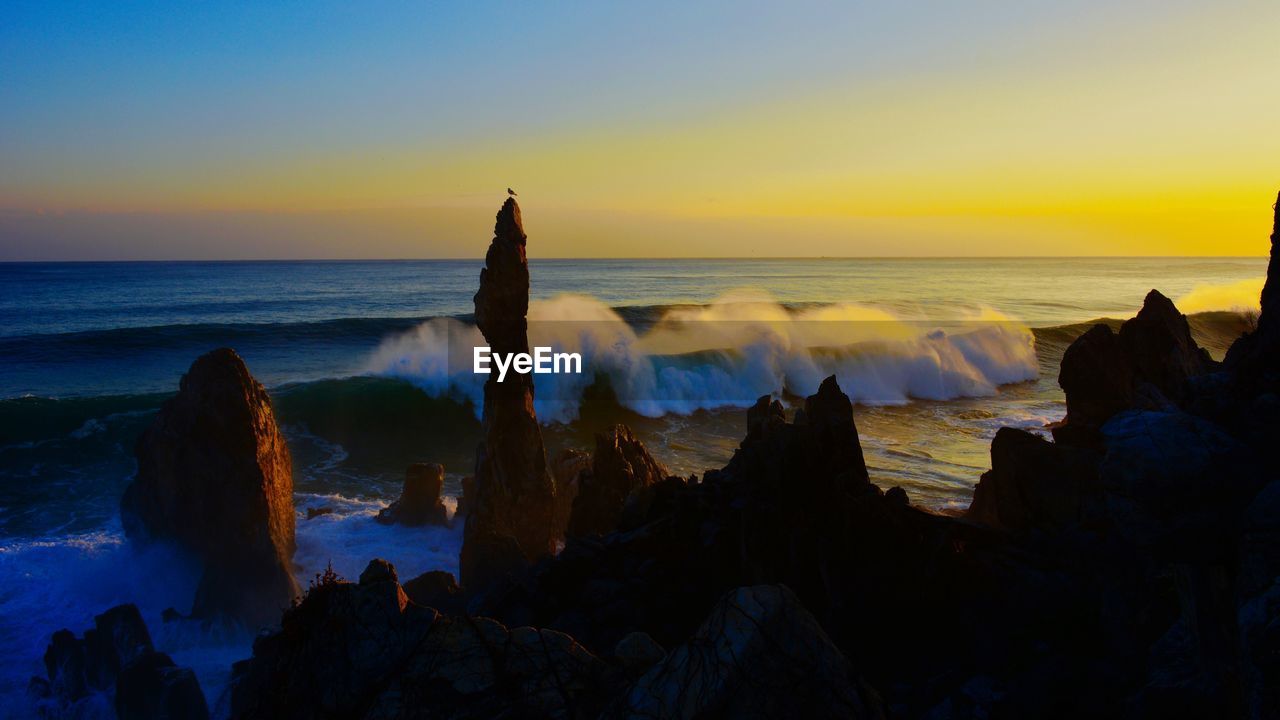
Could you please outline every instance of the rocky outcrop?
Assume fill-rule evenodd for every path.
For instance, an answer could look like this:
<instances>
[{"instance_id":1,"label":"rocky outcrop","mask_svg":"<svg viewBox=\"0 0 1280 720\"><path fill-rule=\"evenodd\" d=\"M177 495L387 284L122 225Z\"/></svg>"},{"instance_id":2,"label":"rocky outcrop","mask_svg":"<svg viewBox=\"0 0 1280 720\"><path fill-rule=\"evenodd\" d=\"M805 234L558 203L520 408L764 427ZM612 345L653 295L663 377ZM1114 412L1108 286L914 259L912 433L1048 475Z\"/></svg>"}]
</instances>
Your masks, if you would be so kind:
<instances>
[{"instance_id":1,"label":"rocky outcrop","mask_svg":"<svg viewBox=\"0 0 1280 720\"><path fill-rule=\"evenodd\" d=\"M394 718L587 717L587 709L602 703L593 696L604 670L603 663L565 634L528 627L508 628L488 618L450 618L409 601L389 564L374 560L357 583L333 582L313 588L298 606L285 613L280 630L255 641L253 658L236 664L230 711L235 718Z\"/></svg>"},{"instance_id":2,"label":"rocky outcrop","mask_svg":"<svg viewBox=\"0 0 1280 720\"><path fill-rule=\"evenodd\" d=\"M462 590L451 573L440 571L429 571L404 583L403 589L409 600L419 605L433 608L444 614L451 615L465 615L465 599Z\"/></svg>"},{"instance_id":3,"label":"rocky outcrop","mask_svg":"<svg viewBox=\"0 0 1280 720\"><path fill-rule=\"evenodd\" d=\"M377 521L384 524L399 524L408 526L435 525L448 525L448 512L441 498L444 480L444 467L438 464L416 463L407 468L401 496L389 506L380 511L376 517Z\"/></svg>"},{"instance_id":4,"label":"rocky outcrop","mask_svg":"<svg viewBox=\"0 0 1280 720\"><path fill-rule=\"evenodd\" d=\"M1091 450L1052 443L1033 433L1006 427L998 431L991 445L991 470L983 474L975 490L967 517L991 526L1015 531L1058 530L1073 524L1097 521L1102 512L1098 474L1099 455Z\"/></svg>"},{"instance_id":5,"label":"rocky outcrop","mask_svg":"<svg viewBox=\"0 0 1280 720\"><path fill-rule=\"evenodd\" d=\"M549 471L541 433L533 407L534 389L532 375L510 372L501 383L495 366L485 384L482 423L485 437L477 453L474 499L467 498L467 517L460 563L462 584L470 590L481 590L506 575L516 555L528 563L551 553L558 538L555 485ZM525 236L518 204L510 197L500 210L475 299L476 322L494 354L528 353L527 324L529 281Z\"/></svg>"},{"instance_id":6,"label":"rocky outcrop","mask_svg":"<svg viewBox=\"0 0 1280 720\"><path fill-rule=\"evenodd\" d=\"M133 540L171 539L193 552L205 568L191 611L200 618L226 617L254 627L275 622L299 590L289 570L295 544L291 457L274 418L270 398L233 350L223 348L199 357L183 377L178 394L165 402L152 425L140 436L135 451L139 471L122 498L121 509L126 531Z\"/></svg>"},{"instance_id":7,"label":"rocky outcrop","mask_svg":"<svg viewBox=\"0 0 1280 720\"><path fill-rule=\"evenodd\" d=\"M573 503L567 530L567 535L576 536L609 533L617 528L625 510L630 504L632 513L642 516L646 511L645 506L651 498L650 487L671 475L666 468L654 459L633 432L626 425L616 425L606 432L597 434L590 470L582 472L577 477L579 488Z\"/></svg>"},{"instance_id":8,"label":"rocky outcrop","mask_svg":"<svg viewBox=\"0 0 1280 720\"><path fill-rule=\"evenodd\" d=\"M1127 409L1163 409L1182 402L1188 397L1190 380L1214 370L1215 366L1207 351L1197 345L1192 337L1187 320L1167 297L1152 289L1136 316L1122 324L1119 333L1113 333L1108 325L1099 324L1074 341L1064 354L1058 381L1066 396L1067 416L1064 423L1053 430L1058 441L1079 445L1097 445L1099 428L1114 414Z\"/></svg>"},{"instance_id":9,"label":"rocky outcrop","mask_svg":"<svg viewBox=\"0 0 1280 720\"><path fill-rule=\"evenodd\" d=\"M590 453L572 448L563 448L550 460L550 467L556 487L557 528L567 528L574 503L580 488L579 477L585 472L590 472L592 464L592 457Z\"/></svg>"},{"instance_id":10,"label":"rocky outcrop","mask_svg":"<svg viewBox=\"0 0 1280 720\"><path fill-rule=\"evenodd\" d=\"M59 718L90 695L113 696L117 717L144 720L176 718L199 720L209 717L204 696L191 669L177 668L168 655L156 651L147 628L136 606L128 604L112 608L95 617L94 625L79 638L65 628L54 634L44 656L47 679L33 679L32 685L42 712Z\"/></svg>"},{"instance_id":11,"label":"rocky outcrop","mask_svg":"<svg viewBox=\"0 0 1280 720\"><path fill-rule=\"evenodd\" d=\"M878 695L866 685L795 595L787 587L767 585L735 589L721 600L692 638L669 653L664 661L647 672L602 716L609 718L696 718L712 716L743 718L813 717L870 719L885 717Z\"/></svg>"}]
</instances>

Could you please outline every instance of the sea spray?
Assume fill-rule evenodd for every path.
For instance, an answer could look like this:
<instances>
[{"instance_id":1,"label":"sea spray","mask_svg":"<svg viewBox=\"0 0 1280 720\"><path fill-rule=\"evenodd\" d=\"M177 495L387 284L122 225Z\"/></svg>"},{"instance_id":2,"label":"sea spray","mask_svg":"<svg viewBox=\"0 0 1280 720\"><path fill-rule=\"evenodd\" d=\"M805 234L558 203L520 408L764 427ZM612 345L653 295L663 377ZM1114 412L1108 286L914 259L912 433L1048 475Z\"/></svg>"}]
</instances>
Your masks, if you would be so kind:
<instances>
[{"instance_id":1,"label":"sea spray","mask_svg":"<svg viewBox=\"0 0 1280 720\"><path fill-rule=\"evenodd\" d=\"M899 404L915 399L941 400L994 395L998 386L1034 379L1038 373L1033 334L1025 326L989 309L968 319L948 321L946 328L898 317L882 309L843 303L791 311L762 293L743 291L728 294L707 306L670 309L649 327L637 329L595 298L569 294L530 303L529 344L582 355L584 374L535 376L537 414L546 422L570 422L577 418L586 388L605 379L622 406L649 417L708 409L749 406L761 394L804 396L824 377L834 373L856 402L870 405ZM385 339L365 363L368 373L409 380L432 396L469 400L478 410L482 397L482 380L471 371L472 349L483 342L473 327L455 319L432 319L411 331Z\"/></svg>"}]
</instances>

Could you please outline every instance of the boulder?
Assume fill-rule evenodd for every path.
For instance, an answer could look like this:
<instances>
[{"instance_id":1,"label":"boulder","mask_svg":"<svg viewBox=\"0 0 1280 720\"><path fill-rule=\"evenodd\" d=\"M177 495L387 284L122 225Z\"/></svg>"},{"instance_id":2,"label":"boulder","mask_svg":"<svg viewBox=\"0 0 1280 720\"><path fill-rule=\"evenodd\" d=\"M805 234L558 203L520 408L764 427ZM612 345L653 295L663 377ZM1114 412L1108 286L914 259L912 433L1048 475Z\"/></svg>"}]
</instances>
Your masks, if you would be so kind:
<instances>
[{"instance_id":1,"label":"boulder","mask_svg":"<svg viewBox=\"0 0 1280 720\"><path fill-rule=\"evenodd\" d=\"M116 717L120 720L207 720L209 716L206 700L192 669L178 667L166 653L151 652L136 660L123 670L118 678L115 699Z\"/></svg>"},{"instance_id":2,"label":"boulder","mask_svg":"<svg viewBox=\"0 0 1280 720\"><path fill-rule=\"evenodd\" d=\"M384 524L399 524L408 526L435 525L448 525L448 513L441 498L444 480L444 467L439 464L416 463L407 467L405 480L400 498L378 513L376 520Z\"/></svg>"},{"instance_id":3,"label":"boulder","mask_svg":"<svg viewBox=\"0 0 1280 720\"><path fill-rule=\"evenodd\" d=\"M231 716L243 719L293 717L324 718L355 717L371 718L586 717L605 665L565 634L527 627L510 629L488 618L451 618L409 601L389 565L376 560L362 575L359 584L337 581L314 588L297 606L286 613L280 630L256 640L252 659L236 664L231 693Z\"/></svg>"},{"instance_id":4,"label":"boulder","mask_svg":"<svg viewBox=\"0 0 1280 720\"><path fill-rule=\"evenodd\" d=\"M403 590L411 601L419 605L433 608L444 614L453 615L460 615L465 613L465 599L461 589L452 574L444 571L429 571L404 583Z\"/></svg>"},{"instance_id":5,"label":"boulder","mask_svg":"<svg viewBox=\"0 0 1280 720\"><path fill-rule=\"evenodd\" d=\"M640 632L632 632L622 638L616 645L614 649L614 659L631 675L637 677L643 674L666 657L666 651L650 636L646 633Z\"/></svg>"},{"instance_id":6,"label":"boulder","mask_svg":"<svg viewBox=\"0 0 1280 720\"><path fill-rule=\"evenodd\" d=\"M993 527L1017 531L1041 530L1052 531L1083 521L1087 513L1100 509L1100 485L1098 481L1098 455L1090 450L1049 442L1037 434L1006 427L998 430L991 446L991 470L984 473L974 491L973 499L967 514L969 518Z\"/></svg>"},{"instance_id":7,"label":"boulder","mask_svg":"<svg viewBox=\"0 0 1280 720\"><path fill-rule=\"evenodd\" d=\"M793 593L784 586L766 585L740 588L725 595L689 641L673 649L662 662L645 673L603 716L610 718L698 718L702 717L765 718L817 717L840 718L880 718L884 715L878 695L858 677L851 665Z\"/></svg>"},{"instance_id":8,"label":"boulder","mask_svg":"<svg viewBox=\"0 0 1280 720\"><path fill-rule=\"evenodd\" d=\"M1246 502L1258 492L1259 472L1248 450L1217 426L1201 418L1179 412L1129 410L1116 415L1103 426L1102 432L1107 451L1100 464L1100 477L1111 522L1119 534L1140 549L1163 558L1190 561L1224 562L1224 554L1234 553L1234 528Z\"/></svg>"},{"instance_id":9,"label":"boulder","mask_svg":"<svg viewBox=\"0 0 1280 720\"><path fill-rule=\"evenodd\" d=\"M567 534L573 536L608 533L616 529L628 503L644 504L646 489L670 476L668 470L654 459L633 432L624 425L616 425L608 431L596 435L596 444L590 471L578 475L579 487L569 519ZM637 508L636 512L642 514L644 510Z\"/></svg>"},{"instance_id":10,"label":"boulder","mask_svg":"<svg viewBox=\"0 0 1280 720\"><path fill-rule=\"evenodd\" d=\"M209 717L205 699L194 674L190 669L177 667L168 656L155 650L148 630L136 606L127 604L114 607L95 617L94 627L85 631L81 639L65 628L54 634L44 656L48 681L35 679L31 685L44 699L45 706L65 709L92 695L109 700L113 695L117 718L142 720L201 719Z\"/></svg>"},{"instance_id":11,"label":"boulder","mask_svg":"<svg viewBox=\"0 0 1280 720\"><path fill-rule=\"evenodd\" d=\"M460 561L461 581L469 591L480 590L499 574L491 568L510 563L509 553L491 558L488 551L509 547L508 538L527 563L552 553L560 536L556 521L556 488L548 466L540 428L533 408L534 388L531 374L510 373L499 383L496 363L485 383L482 422L484 437L477 454L474 498L467 496L467 518ZM477 325L494 354L528 353L527 320L529 281L525 236L519 206L509 197L497 215L494 233L474 300Z\"/></svg>"},{"instance_id":12,"label":"boulder","mask_svg":"<svg viewBox=\"0 0 1280 720\"><path fill-rule=\"evenodd\" d=\"M201 618L221 616L253 626L274 623L299 590L289 570L295 539L291 460L287 445L277 426L269 396L233 350L223 348L199 357L183 377L178 394L165 402L151 426L140 436L135 451L139 470L123 496L121 507L125 528L131 540L164 539L175 541L195 554L205 568L191 612Z\"/></svg>"},{"instance_id":13,"label":"boulder","mask_svg":"<svg viewBox=\"0 0 1280 720\"><path fill-rule=\"evenodd\" d=\"M1056 440L1076 444L1089 444L1097 439L1097 429L1114 414L1132 406L1134 401L1133 370L1115 333L1106 324L1098 324L1077 338L1065 351L1060 366L1058 382L1066 397L1067 413L1064 423L1053 430Z\"/></svg>"}]
</instances>

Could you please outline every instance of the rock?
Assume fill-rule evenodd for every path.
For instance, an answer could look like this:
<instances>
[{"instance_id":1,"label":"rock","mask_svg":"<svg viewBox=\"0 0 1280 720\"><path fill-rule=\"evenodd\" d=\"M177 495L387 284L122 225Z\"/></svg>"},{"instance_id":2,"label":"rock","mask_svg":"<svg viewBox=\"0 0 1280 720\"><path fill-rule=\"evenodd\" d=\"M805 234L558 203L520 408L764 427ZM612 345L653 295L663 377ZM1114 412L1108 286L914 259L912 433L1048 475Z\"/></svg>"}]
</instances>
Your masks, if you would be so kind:
<instances>
[{"instance_id":1,"label":"rock","mask_svg":"<svg viewBox=\"0 0 1280 720\"><path fill-rule=\"evenodd\" d=\"M465 599L461 589L452 574L444 571L429 571L404 583L403 590L411 601L419 605L433 608L444 614L451 615L460 615L465 613Z\"/></svg>"},{"instance_id":2,"label":"rock","mask_svg":"<svg viewBox=\"0 0 1280 720\"><path fill-rule=\"evenodd\" d=\"M204 565L204 572L191 613L202 618L222 616L253 626L274 623L299 590L289 570L295 546L295 515L293 511L291 461L288 448L276 425L269 396L233 350L219 349L198 358L183 377L178 394L164 404L152 425L143 433L136 446L138 473L124 494L121 507L126 532L133 539L172 539L193 552Z\"/></svg>"},{"instance_id":3,"label":"rock","mask_svg":"<svg viewBox=\"0 0 1280 720\"><path fill-rule=\"evenodd\" d=\"M471 475L463 477L460 483L461 487L461 493L457 500L455 515L456 518L465 518L469 513L470 503L474 501L475 493L475 478Z\"/></svg>"},{"instance_id":4,"label":"rock","mask_svg":"<svg viewBox=\"0 0 1280 720\"><path fill-rule=\"evenodd\" d=\"M893 486L885 492L885 499L893 504L905 507L910 505L910 501L907 493L901 486Z\"/></svg>"},{"instance_id":5,"label":"rock","mask_svg":"<svg viewBox=\"0 0 1280 720\"><path fill-rule=\"evenodd\" d=\"M1108 325L1098 324L1077 338L1065 351L1061 362L1058 381L1066 396L1067 414L1064 425L1054 428L1054 436L1061 442L1085 445L1097 440L1097 429L1114 414L1132 406L1134 401L1134 388L1133 369L1116 335ZM1071 438L1072 432L1079 437Z\"/></svg>"},{"instance_id":6,"label":"rock","mask_svg":"<svg viewBox=\"0 0 1280 720\"><path fill-rule=\"evenodd\" d=\"M570 514L567 535L574 536L607 533L617 528L628 502L643 503L642 495L647 488L669 476L669 472L651 456L645 447L626 425L616 425L608 431L596 435L596 445L590 472L579 474L579 489Z\"/></svg>"},{"instance_id":7,"label":"rock","mask_svg":"<svg viewBox=\"0 0 1280 720\"><path fill-rule=\"evenodd\" d=\"M1052 531L1083 521L1090 508L1095 516L1100 509L1101 501L1097 454L1085 449L1052 443L1035 434L1005 426L998 431L991 445L992 469L983 474L975 490L967 517L991 526L1017 531L1038 530Z\"/></svg>"},{"instance_id":8,"label":"rock","mask_svg":"<svg viewBox=\"0 0 1280 720\"><path fill-rule=\"evenodd\" d=\"M1248 387L1261 383L1274 391L1280 360L1280 195L1274 208L1273 231L1270 237L1270 256L1266 279L1260 298L1260 311L1255 329L1235 342L1227 353L1224 364L1241 376L1240 383Z\"/></svg>"},{"instance_id":9,"label":"rock","mask_svg":"<svg viewBox=\"0 0 1280 720\"><path fill-rule=\"evenodd\" d=\"M115 700L116 717L120 720L207 720L209 716L206 700L192 669L178 667L166 653L151 652L134 661L119 674Z\"/></svg>"},{"instance_id":10,"label":"rock","mask_svg":"<svg viewBox=\"0 0 1280 720\"><path fill-rule=\"evenodd\" d=\"M384 524L399 524L408 526L435 525L448 525L448 513L441 498L444 479L444 467L438 464L416 463L408 467L401 497L378 514L377 521Z\"/></svg>"},{"instance_id":11,"label":"rock","mask_svg":"<svg viewBox=\"0 0 1280 720\"><path fill-rule=\"evenodd\" d=\"M1258 490L1259 472L1246 449L1217 426L1205 420L1181 412L1126 411L1113 417L1101 429L1108 450L1100 465L1100 477L1106 496L1107 510L1118 533L1145 551L1180 560L1205 559L1220 563L1233 542L1233 527L1243 506Z\"/></svg>"},{"instance_id":12,"label":"rock","mask_svg":"<svg viewBox=\"0 0 1280 720\"><path fill-rule=\"evenodd\" d=\"M1180 313L1171 301L1156 290L1150 290L1136 316L1122 324L1118 337L1120 344L1132 364L1135 380L1154 386L1160 394L1176 403L1180 403L1186 396L1187 383L1190 378L1208 373L1215 365L1207 351L1197 345L1192 336L1186 316Z\"/></svg>"},{"instance_id":13,"label":"rock","mask_svg":"<svg viewBox=\"0 0 1280 720\"><path fill-rule=\"evenodd\" d=\"M311 520L317 517L334 513L336 509L331 506L321 506L317 507L310 507L306 509L305 520Z\"/></svg>"},{"instance_id":14,"label":"rock","mask_svg":"<svg viewBox=\"0 0 1280 720\"><path fill-rule=\"evenodd\" d=\"M149 719L190 718L197 720L208 717L207 706L195 676L191 670L177 667L167 655L155 651L149 632L136 606L128 604L114 607L95 617L94 626L78 638L69 630L61 630L54 634L44 657L48 681L33 680L33 688L56 707L65 709L96 692L113 698L118 718ZM56 716L62 716L62 711L55 711Z\"/></svg>"},{"instance_id":15,"label":"rock","mask_svg":"<svg viewBox=\"0 0 1280 720\"><path fill-rule=\"evenodd\" d=\"M438 718L582 716L593 704L592 695L603 673L604 664L565 634L525 627L510 629L488 618L450 618L409 601L401 587L392 580L395 570L376 560L362 576L362 583L333 582L312 590L299 605L286 613L280 630L255 641L253 657L236 665L231 694L231 716L243 719L293 717Z\"/></svg>"},{"instance_id":16,"label":"rock","mask_svg":"<svg viewBox=\"0 0 1280 720\"><path fill-rule=\"evenodd\" d=\"M611 718L695 718L711 716L745 718L829 717L854 718L883 718L879 696L857 677L857 673L791 591L782 585L737 588L718 603L690 641L674 649L661 664L646 672L604 716Z\"/></svg>"},{"instance_id":17,"label":"rock","mask_svg":"<svg viewBox=\"0 0 1280 720\"><path fill-rule=\"evenodd\" d=\"M569 524L573 503L577 496L580 486L579 478L584 471L589 473L592 463L591 453L570 448L564 448L555 455L550 462L550 467L556 486L557 515L556 527L563 530Z\"/></svg>"},{"instance_id":18,"label":"rock","mask_svg":"<svg viewBox=\"0 0 1280 720\"><path fill-rule=\"evenodd\" d=\"M1268 590L1280 577L1280 481L1274 480L1264 487L1250 503L1245 512L1240 543L1240 569L1238 583L1238 595L1245 600L1251 599Z\"/></svg>"},{"instance_id":19,"label":"rock","mask_svg":"<svg viewBox=\"0 0 1280 720\"><path fill-rule=\"evenodd\" d=\"M559 538L556 526L556 488L548 467L541 432L533 407L534 387L531 374L511 373L500 383L496 364L485 384L482 423L485 436L477 455L474 501L467 496L468 513L460 562L462 583L470 591L481 590L486 583L500 575L489 566L508 564L509 556L489 557L488 550L506 546L509 537L527 563L552 553ZM494 354L528 353L527 322L529 279L525 238L518 204L510 197L497 215L494 236L487 253L475 302L476 323Z\"/></svg>"},{"instance_id":20,"label":"rock","mask_svg":"<svg viewBox=\"0 0 1280 720\"><path fill-rule=\"evenodd\" d=\"M785 424L785 413L780 401L772 399L768 394L760 397L752 407L748 409L748 436L763 436Z\"/></svg>"},{"instance_id":21,"label":"rock","mask_svg":"<svg viewBox=\"0 0 1280 720\"><path fill-rule=\"evenodd\" d=\"M666 651L648 634L641 632L632 632L622 638L614 648L614 658L631 675L637 677L643 674L666 658Z\"/></svg>"},{"instance_id":22,"label":"rock","mask_svg":"<svg viewBox=\"0 0 1280 720\"><path fill-rule=\"evenodd\" d=\"M368 564L359 577L359 584L362 586L385 582L398 583L398 577L394 567L390 562L380 559L373 559Z\"/></svg>"}]
</instances>

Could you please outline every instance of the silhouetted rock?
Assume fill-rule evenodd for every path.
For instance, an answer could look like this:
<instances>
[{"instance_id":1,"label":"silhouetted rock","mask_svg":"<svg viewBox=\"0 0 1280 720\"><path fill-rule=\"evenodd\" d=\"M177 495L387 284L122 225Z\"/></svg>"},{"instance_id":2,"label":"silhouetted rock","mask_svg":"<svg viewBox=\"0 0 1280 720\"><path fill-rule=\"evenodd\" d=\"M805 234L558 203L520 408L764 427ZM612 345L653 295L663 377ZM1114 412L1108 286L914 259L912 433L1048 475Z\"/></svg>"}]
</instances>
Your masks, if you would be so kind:
<instances>
[{"instance_id":1,"label":"silhouetted rock","mask_svg":"<svg viewBox=\"0 0 1280 720\"><path fill-rule=\"evenodd\" d=\"M556 527L562 529L568 527L573 505L580 488L579 478L584 471L589 473L592 463L591 453L571 448L563 448L550 460L550 469L556 485L556 506L557 510Z\"/></svg>"},{"instance_id":2,"label":"silhouetted rock","mask_svg":"<svg viewBox=\"0 0 1280 720\"><path fill-rule=\"evenodd\" d=\"M122 671L118 678L115 700L116 717L120 720L206 720L209 716L206 700L192 669L178 667L166 653L152 652L139 658Z\"/></svg>"},{"instance_id":3,"label":"silhouetted rock","mask_svg":"<svg viewBox=\"0 0 1280 720\"><path fill-rule=\"evenodd\" d=\"M460 615L465 613L465 599L461 589L452 574L444 571L429 571L404 583L403 590L411 601L417 604L433 608L444 614L453 615Z\"/></svg>"},{"instance_id":4,"label":"silhouetted rock","mask_svg":"<svg viewBox=\"0 0 1280 720\"><path fill-rule=\"evenodd\" d=\"M614 658L632 677L638 677L666 658L666 651L647 634L642 632L632 632L622 638L616 645L614 649Z\"/></svg>"},{"instance_id":5,"label":"silhouetted rock","mask_svg":"<svg viewBox=\"0 0 1280 720\"><path fill-rule=\"evenodd\" d=\"M441 498L444 479L444 467L438 464L416 463L407 468L402 493L399 499L378 513L376 520L384 524L399 524L408 526L433 525L448 525L448 513Z\"/></svg>"},{"instance_id":6,"label":"silhouetted rock","mask_svg":"<svg viewBox=\"0 0 1280 720\"><path fill-rule=\"evenodd\" d=\"M208 717L204 696L191 670L177 667L167 655L155 651L149 632L136 606L129 604L114 607L95 617L94 626L78 639L71 631L64 629L54 634L44 656L48 682L33 682L34 693L42 696L44 707L60 717L64 711L96 692L107 698L114 696L117 717L141 720L179 718L198 720Z\"/></svg>"},{"instance_id":7,"label":"silhouetted rock","mask_svg":"<svg viewBox=\"0 0 1280 720\"><path fill-rule=\"evenodd\" d=\"M498 558L489 557L490 550L510 548L509 537L527 563L552 553L558 538L555 483L549 472L542 437L533 406L534 388L531 374L510 373L499 383L496 364L485 384L482 423L485 435L477 456L474 499L467 497L467 518L460 561L462 583L470 591L480 590L502 574L493 568L508 566L511 554L504 549ZM510 197L497 215L494 236L487 253L475 299L476 322L494 354L528 353L527 320L529 281L525 236L517 203Z\"/></svg>"},{"instance_id":8,"label":"silhouetted rock","mask_svg":"<svg viewBox=\"0 0 1280 720\"><path fill-rule=\"evenodd\" d=\"M1098 517L1102 510L1097 454L1088 450L1049 442L1037 435L1005 426L998 431L991 445L992 469L983 474L975 489L968 513L970 518L988 525L1017 531L1058 529L1085 520L1087 514Z\"/></svg>"},{"instance_id":9,"label":"silhouetted rock","mask_svg":"<svg viewBox=\"0 0 1280 720\"><path fill-rule=\"evenodd\" d=\"M1207 352L1196 345L1186 319L1168 298L1153 289L1146 297L1143 306L1135 317L1123 323L1118 334L1105 325L1099 324L1075 340L1064 353L1058 381L1066 396L1067 418L1053 432L1058 442L1095 447L1100 441L1098 432L1102 425L1115 414L1127 409L1169 409L1187 398L1190 379L1210 372L1216 366Z\"/></svg>"},{"instance_id":10,"label":"silhouetted rock","mask_svg":"<svg viewBox=\"0 0 1280 720\"><path fill-rule=\"evenodd\" d=\"M673 649L662 663L642 676L604 716L611 718L697 718L711 716L743 718L825 717L830 718L882 718L879 696L866 685L793 593L781 585L737 588L718 603L690 641Z\"/></svg>"},{"instance_id":11,"label":"silhouetted rock","mask_svg":"<svg viewBox=\"0 0 1280 720\"><path fill-rule=\"evenodd\" d=\"M225 616L252 626L273 623L299 590L288 568L296 544L290 453L275 421L269 397L234 351L220 348L198 358L182 378L179 393L165 403L156 418L137 443L138 473L124 494L121 507L126 532L134 539L173 539L196 554L205 567L191 612L198 617Z\"/></svg>"},{"instance_id":12,"label":"silhouetted rock","mask_svg":"<svg viewBox=\"0 0 1280 720\"><path fill-rule=\"evenodd\" d=\"M616 425L606 432L596 435L596 444L590 471L581 473L578 477L579 487L569 519L567 534L573 536L608 533L616 529L628 504L645 505L648 499L645 494L649 487L666 478L670 473L652 457L644 446L626 425ZM637 507L634 512L643 515L645 508Z\"/></svg>"},{"instance_id":13,"label":"silhouetted rock","mask_svg":"<svg viewBox=\"0 0 1280 720\"><path fill-rule=\"evenodd\" d=\"M574 717L590 706L604 664L564 634L526 627L510 629L488 618L450 618L409 601L388 567L371 565L358 584L335 582L314 588L298 606L285 613L280 630L255 641L253 658L237 664L232 689L231 716L244 719L296 717L319 718L357 717L372 718Z\"/></svg>"}]
</instances>

